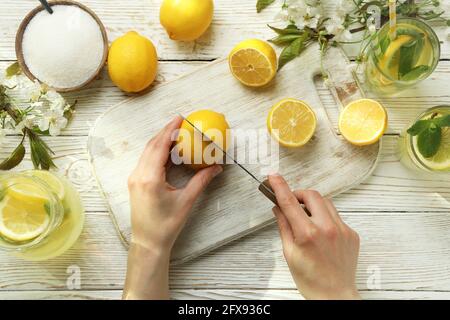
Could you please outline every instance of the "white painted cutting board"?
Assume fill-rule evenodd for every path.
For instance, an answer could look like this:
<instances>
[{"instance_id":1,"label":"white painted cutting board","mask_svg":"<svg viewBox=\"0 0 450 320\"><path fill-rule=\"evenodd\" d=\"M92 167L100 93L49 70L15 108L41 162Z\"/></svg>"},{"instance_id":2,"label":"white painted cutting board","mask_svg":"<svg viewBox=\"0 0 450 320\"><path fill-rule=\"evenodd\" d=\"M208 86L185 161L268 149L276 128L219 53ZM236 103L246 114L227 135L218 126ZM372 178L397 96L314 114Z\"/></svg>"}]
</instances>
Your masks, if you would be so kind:
<instances>
[{"instance_id":1,"label":"white painted cutting board","mask_svg":"<svg viewBox=\"0 0 450 320\"><path fill-rule=\"evenodd\" d=\"M278 172L286 178L292 188L313 188L328 196L336 195L359 183L369 175L376 164L380 148L379 144L366 147L354 147L344 141L337 133L320 101L313 79L320 71L320 56L318 47L314 45L308 48L300 57L289 63L279 72L275 81L263 89L246 88L231 76L226 60L220 60L171 82L159 86L149 93L126 101L113 107L102 116L91 131L88 144L91 161L100 185L109 204L113 220L125 244L129 243L131 235L129 201L126 179L134 168L147 141L178 113L186 115L197 109L213 109L225 115L232 129L257 129L266 130L266 117L272 105L284 98L297 98L305 101L315 110L318 120L318 128L312 141L304 148L291 150L281 148ZM274 222L271 210L273 206L258 190L258 185L236 165L227 165L224 172L211 184L193 208L191 217L177 242L172 255L172 262L184 262ZM330 48L323 64L330 74L330 82L335 84L336 108L362 95L351 73L348 61L340 49ZM169 174L169 182L181 187L193 173L185 167L177 166ZM261 165L247 164L248 169L264 180ZM251 144L249 150L257 147ZM266 133L265 139L270 139Z\"/></svg>"}]
</instances>

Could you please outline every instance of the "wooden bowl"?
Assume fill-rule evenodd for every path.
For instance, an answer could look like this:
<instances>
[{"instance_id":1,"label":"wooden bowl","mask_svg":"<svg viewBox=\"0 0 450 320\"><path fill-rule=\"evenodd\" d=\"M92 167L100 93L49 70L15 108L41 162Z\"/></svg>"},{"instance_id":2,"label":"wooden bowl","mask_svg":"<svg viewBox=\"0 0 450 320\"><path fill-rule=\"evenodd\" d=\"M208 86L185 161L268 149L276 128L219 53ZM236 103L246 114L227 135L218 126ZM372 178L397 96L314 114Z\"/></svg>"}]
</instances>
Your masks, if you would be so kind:
<instances>
[{"instance_id":1,"label":"wooden bowl","mask_svg":"<svg viewBox=\"0 0 450 320\"><path fill-rule=\"evenodd\" d=\"M95 73L86 81L80 85L70 88L58 88L50 87L59 92L69 92L76 91L84 87L93 81L98 76L105 64L107 59L109 45L106 30L103 24L97 15L90 9L86 6L77 2L68 0L59 0L57 1L49 1L49 6L60 5L72 5L80 8L91 15L95 20L100 28L103 38L104 50L101 63ZM33 81L37 80L41 82L40 80L33 75L27 66L24 59L22 45L24 32L29 23L34 16L41 11L46 9L41 5L40 5L27 14L27 15L21 23L16 35L15 44L16 55L20 66L26 76Z\"/></svg>"}]
</instances>

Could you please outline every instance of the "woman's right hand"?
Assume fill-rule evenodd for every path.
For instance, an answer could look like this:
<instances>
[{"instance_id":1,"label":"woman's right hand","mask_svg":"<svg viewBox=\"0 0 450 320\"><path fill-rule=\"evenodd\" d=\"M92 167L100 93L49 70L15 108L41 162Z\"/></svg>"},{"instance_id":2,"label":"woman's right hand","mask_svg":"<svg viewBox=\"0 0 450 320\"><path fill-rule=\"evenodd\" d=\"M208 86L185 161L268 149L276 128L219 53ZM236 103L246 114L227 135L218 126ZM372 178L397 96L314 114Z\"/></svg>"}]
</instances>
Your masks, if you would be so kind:
<instances>
[{"instance_id":1,"label":"woman's right hand","mask_svg":"<svg viewBox=\"0 0 450 320\"><path fill-rule=\"evenodd\" d=\"M269 176L269 182L276 195L279 206L272 208L277 219L280 231L284 254L290 270L298 289L306 299L360 299L355 282L357 264L359 252L359 235L343 222L331 200L322 197L318 192L309 190L300 190L292 192L284 179L278 175ZM310 218L299 203L303 203L311 215Z\"/></svg>"}]
</instances>

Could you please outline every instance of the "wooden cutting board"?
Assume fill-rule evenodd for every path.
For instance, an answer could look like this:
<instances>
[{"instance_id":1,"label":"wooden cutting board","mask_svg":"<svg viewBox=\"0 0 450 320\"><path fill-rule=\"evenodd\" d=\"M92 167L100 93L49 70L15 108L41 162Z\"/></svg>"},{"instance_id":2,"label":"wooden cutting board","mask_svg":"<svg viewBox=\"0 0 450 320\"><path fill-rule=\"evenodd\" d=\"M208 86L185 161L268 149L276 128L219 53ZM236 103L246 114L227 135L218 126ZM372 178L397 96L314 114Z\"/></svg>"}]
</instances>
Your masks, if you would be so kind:
<instances>
[{"instance_id":1,"label":"wooden cutting board","mask_svg":"<svg viewBox=\"0 0 450 320\"><path fill-rule=\"evenodd\" d=\"M178 113L186 116L192 111L206 108L215 110L224 114L233 130L260 129L265 133L264 139L271 140L266 131L266 117L272 105L284 98L295 98L306 101L315 110L318 120L318 128L311 142L303 148L291 150L280 148L278 166L270 167L257 164L246 164L248 168L263 180L268 171L275 169L287 179L292 188L313 188L328 196L334 196L359 183L369 175L376 164L380 148L379 144L366 147L354 147L343 140L335 130L336 124L332 123L321 103L313 79L320 71L320 56L318 46L310 47L298 58L286 65L278 74L276 80L265 88L255 89L242 86L230 73L227 60L220 60L171 82L159 86L147 94L127 100L113 107L100 117L90 133L88 148L92 164L100 186L109 205L112 217L124 243L128 245L131 235L129 201L127 186L127 178L135 166L147 141ZM258 185L236 165L226 165L224 173L215 180L194 206L191 217L176 244L172 254L172 262L184 262L261 228L273 222L272 205L258 190ZM354 99L362 98L362 94L352 74L349 61L339 48L330 48L324 60L324 65L330 76L331 90L337 100L336 109ZM170 170L168 181L177 186L182 186L194 174L188 168L178 166ZM247 147L251 152L256 146L251 143ZM270 159L269 155L260 159Z\"/></svg>"}]
</instances>

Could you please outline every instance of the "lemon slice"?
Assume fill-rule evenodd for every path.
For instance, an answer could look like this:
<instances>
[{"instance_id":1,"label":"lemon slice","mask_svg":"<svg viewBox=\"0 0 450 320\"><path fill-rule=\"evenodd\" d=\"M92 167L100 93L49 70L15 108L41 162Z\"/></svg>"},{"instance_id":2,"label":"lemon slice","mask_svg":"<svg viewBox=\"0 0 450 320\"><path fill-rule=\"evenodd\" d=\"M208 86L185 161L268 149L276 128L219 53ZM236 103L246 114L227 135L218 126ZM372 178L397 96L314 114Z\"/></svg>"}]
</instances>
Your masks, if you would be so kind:
<instances>
[{"instance_id":1,"label":"lemon slice","mask_svg":"<svg viewBox=\"0 0 450 320\"><path fill-rule=\"evenodd\" d=\"M403 46L412 40L412 37L408 35L400 35L392 42L391 42L381 60L380 61L380 68L384 70L389 70L392 74L392 72L396 72L395 67L398 70L399 61L400 57L400 50L402 46Z\"/></svg>"},{"instance_id":2,"label":"lemon slice","mask_svg":"<svg viewBox=\"0 0 450 320\"><path fill-rule=\"evenodd\" d=\"M316 129L317 123L316 115L310 107L304 102L294 99L285 99L274 105L269 113L267 121L268 129L271 134L282 146L289 147L300 147L306 144L312 137Z\"/></svg>"},{"instance_id":3,"label":"lemon slice","mask_svg":"<svg viewBox=\"0 0 450 320\"><path fill-rule=\"evenodd\" d=\"M361 99L352 102L344 108L339 117L339 129L344 138L354 145L363 146L376 143L383 135L387 127L388 117L385 108L377 101L369 99Z\"/></svg>"},{"instance_id":4,"label":"lemon slice","mask_svg":"<svg viewBox=\"0 0 450 320\"><path fill-rule=\"evenodd\" d=\"M26 172L27 175L33 176L41 180L47 184L50 188L57 196L59 200L63 200L65 196L65 188L63 184L59 178L55 175L47 171L43 170L31 170Z\"/></svg>"},{"instance_id":5,"label":"lemon slice","mask_svg":"<svg viewBox=\"0 0 450 320\"><path fill-rule=\"evenodd\" d=\"M23 177L15 177L7 180L5 185L8 189L8 195L18 200L25 202L37 202L44 203L48 201L48 196L43 188L39 187L39 185L34 184L29 178Z\"/></svg>"},{"instance_id":6,"label":"lemon slice","mask_svg":"<svg viewBox=\"0 0 450 320\"><path fill-rule=\"evenodd\" d=\"M424 164L428 167L433 170L440 171L450 171L450 127L446 127L442 129L442 138L440 146L438 151L433 157L427 158L423 157L418 151L417 153L418 157L422 162ZM415 150L418 150L417 141L417 136L414 139L414 144Z\"/></svg>"},{"instance_id":7,"label":"lemon slice","mask_svg":"<svg viewBox=\"0 0 450 320\"><path fill-rule=\"evenodd\" d=\"M275 77L277 70L277 59L275 51L270 44L264 41L256 39L251 39L239 43L232 51L229 56L229 65L233 76L245 85L253 87L260 87L266 85Z\"/></svg>"},{"instance_id":8,"label":"lemon slice","mask_svg":"<svg viewBox=\"0 0 450 320\"><path fill-rule=\"evenodd\" d=\"M1 236L10 240L20 242L29 241L36 238L44 232L48 226L50 220L44 205L40 202L35 203L29 202L24 202L6 195L2 202L0 202L0 234Z\"/></svg>"}]
</instances>

